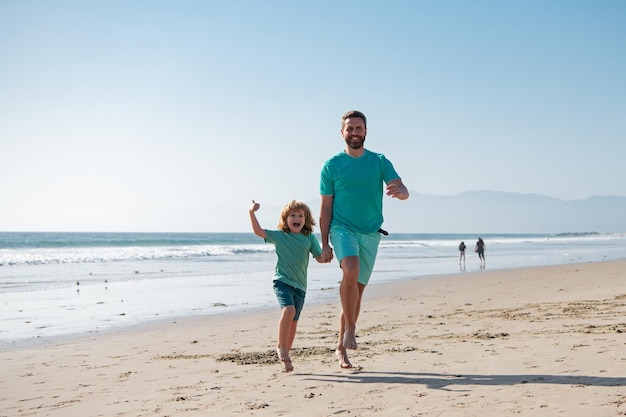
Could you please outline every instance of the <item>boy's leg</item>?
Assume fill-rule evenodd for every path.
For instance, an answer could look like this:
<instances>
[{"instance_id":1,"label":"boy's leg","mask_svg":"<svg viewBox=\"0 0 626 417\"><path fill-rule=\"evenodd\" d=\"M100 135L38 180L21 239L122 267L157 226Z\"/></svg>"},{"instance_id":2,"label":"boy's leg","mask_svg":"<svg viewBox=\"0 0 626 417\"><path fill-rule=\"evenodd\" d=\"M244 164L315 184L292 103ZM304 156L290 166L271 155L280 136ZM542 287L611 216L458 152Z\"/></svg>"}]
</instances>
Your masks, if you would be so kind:
<instances>
[{"instance_id":1,"label":"boy's leg","mask_svg":"<svg viewBox=\"0 0 626 417\"><path fill-rule=\"evenodd\" d=\"M305 292L299 289L293 289L294 315L290 325L289 332L287 338L287 347L288 353L291 349L296 335L298 321L304 305L306 294Z\"/></svg>"},{"instance_id":2,"label":"boy's leg","mask_svg":"<svg viewBox=\"0 0 626 417\"><path fill-rule=\"evenodd\" d=\"M289 352L293 344L297 328L297 323L304 304L306 294L303 290L295 288L277 279L274 283L274 290L281 308L281 316L278 326L278 341L277 352L279 359L283 365L285 371L289 372L293 370L292 363L289 354Z\"/></svg>"},{"instance_id":3,"label":"boy's leg","mask_svg":"<svg viewBox=\"0 0 626 417\"><path fill-rule=\"evenodd\" d=\"M288 351L290 351L293 345L297 329L298 320L293 319L291 322L291 325L289 329L289 333L287 337L288 349Z\"/></svg>"},{"instance_id":4,"label":"boy's leg","mask_svg":"<svg viewBox=\"0 0 626 417\"><path fill-rule=\"evenodd\" d=\"M281 316L278 327L278 342L277 351L279 359L282 363L285 371L289 372L293 370L293 368L289 354L289 351L295 335L295 328L298 322L294 320L296 310L293 305L289 306L286 306L282 309Z\"/></svg>"}]
</instances>

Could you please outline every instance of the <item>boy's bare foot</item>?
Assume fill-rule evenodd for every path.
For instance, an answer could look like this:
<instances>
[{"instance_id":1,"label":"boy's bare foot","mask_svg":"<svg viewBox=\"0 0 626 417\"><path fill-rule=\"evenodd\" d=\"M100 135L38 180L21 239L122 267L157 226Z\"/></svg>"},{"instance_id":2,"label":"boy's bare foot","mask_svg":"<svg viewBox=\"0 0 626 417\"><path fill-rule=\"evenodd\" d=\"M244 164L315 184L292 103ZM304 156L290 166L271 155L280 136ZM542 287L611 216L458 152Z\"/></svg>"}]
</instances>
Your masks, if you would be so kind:
<instances>
[{"instance_id":1,"label":"boy's bare foot","mask_svg":"<svg viewBox=\"0 0 626 417\"><path fill-rule=\"evenodd\" d=\"M346 329L343 339L343 347L346 349L350 349L354 350L357 349L356 334L355 330L353 328L352 330Z\"/></svg>"},{"instance_id":2,"label":"boy's bare foot","mask_svg":"<svg viewBox=\"0 0 626 417\"><path fill-rule=\"evenodd\" d=\"M282 358L279 360L281 360L285 372L290 372L294 370L291 360L286 358Z\"/></svg>"},{"instance_id":3,"label":"boy's bare foot","mask_svg":"<svg viewBox=\"0 0 626 417\"><path fill-rule=\"evenodd\" d=\"M281 349L277 348L276 350L278 355L279 360L282 364L285 372L290 372L294 370L291 359L290 359L289 355L285 352L281 353Z\"/></svg>"},{"instance_id":4,"label":"boy's bare foot","mask_svg":"<svg viewBox=\"0 0 626 417\"><path fill-rule=\"evenodd\" d=\"M334 352L338 360L339 364L342 369L348 369L353 367L348 358L347 353L345 349L338 349Z\"/></svg>"}]
</instances>

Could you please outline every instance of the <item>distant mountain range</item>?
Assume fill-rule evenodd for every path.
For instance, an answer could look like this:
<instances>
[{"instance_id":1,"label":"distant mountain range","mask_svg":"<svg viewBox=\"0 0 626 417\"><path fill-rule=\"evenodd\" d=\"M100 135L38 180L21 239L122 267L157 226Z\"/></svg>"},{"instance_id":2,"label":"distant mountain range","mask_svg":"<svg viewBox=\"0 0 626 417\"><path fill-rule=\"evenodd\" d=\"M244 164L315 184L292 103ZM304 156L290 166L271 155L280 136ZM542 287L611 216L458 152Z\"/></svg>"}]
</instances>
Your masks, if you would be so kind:
<instances>
[{"instance_id":1,"label":"distant mountain range","mask_svg":"<svg viewBox=\"0 0 626 417\"><path fill-rule=\"evenodd\" d=\"M426 233L574 233L597 232L601 233L626 232L626 196L596 196L581 200L566 201L556 198L539 195L489 191L470 191L450 196L439 196L422 194L413 191L410 198L405 201L393 200L386 198L384 202L385 228L397 233L407 232Z\"/></svg>"},{"instance_id":2,"label":"distant mountain range","mask_svg":"<svg viewBox=\"0 0 626 417\"><path fill-rule=\"evenodd\" d=\"M582 200L567 201L556 198L533 194L487 191L469 191L461 194L448 196L427 195L412 191L410 198L404 201L388 198L384 198L384 211L385 221L382 227L392 233L466 233L476 235L491 233L543 233L552 234L575 233L626 233L626 196L597 196ZM175 231L242 232L251 232L247 207L220 207L193 212L186 212L176 216L181 222ZM257 214L263 227L275 228L282 207L264 205ZM306 200L318 220L320 199Z\"/></svg>"}]
</instances>

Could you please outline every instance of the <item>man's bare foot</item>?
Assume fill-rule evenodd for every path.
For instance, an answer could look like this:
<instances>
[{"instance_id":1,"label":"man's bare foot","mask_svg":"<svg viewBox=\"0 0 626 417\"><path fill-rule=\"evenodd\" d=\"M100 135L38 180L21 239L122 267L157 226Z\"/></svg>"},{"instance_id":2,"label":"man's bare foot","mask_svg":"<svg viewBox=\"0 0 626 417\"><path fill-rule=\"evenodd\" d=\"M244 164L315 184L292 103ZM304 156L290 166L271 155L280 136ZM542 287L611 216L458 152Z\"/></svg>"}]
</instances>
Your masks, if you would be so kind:
<instances>
[{"instance_id":1,"label":"man's bare foot","mask_svg":"<svg viewBox=\"0 0 626 417\"><path fill-rule=\"evenodd\" d=\"M281 349L277 348L276 350L278 355L279 360L282 364L285 372L290 372L294 370L291 359L290 358L287 352L281 352Z\"/></svg>"},{"instance_id":2,"label":"man's bare foot","mask_svg":"<svg viewBox=\"0 0 626 417\"><path fill-rule=\"evenodd\" d=\"M338 360L339 364L342 369L348 369L353 367L349 360L347 353L345 349L340 349L338 348L335 352L335 354Z\"/></svg>"},{"instance_id":3,"label":"man's bare foot","mask_svg":"<svg viewBox=\"0 0 626 417\"><path fill-rule=\"evenodd\" d=\"M350 330L346 329L343 339L343 347L346 349L350 349L354 350L357 349L356 334L355 329Z\"/></svg>"}]
</instances>

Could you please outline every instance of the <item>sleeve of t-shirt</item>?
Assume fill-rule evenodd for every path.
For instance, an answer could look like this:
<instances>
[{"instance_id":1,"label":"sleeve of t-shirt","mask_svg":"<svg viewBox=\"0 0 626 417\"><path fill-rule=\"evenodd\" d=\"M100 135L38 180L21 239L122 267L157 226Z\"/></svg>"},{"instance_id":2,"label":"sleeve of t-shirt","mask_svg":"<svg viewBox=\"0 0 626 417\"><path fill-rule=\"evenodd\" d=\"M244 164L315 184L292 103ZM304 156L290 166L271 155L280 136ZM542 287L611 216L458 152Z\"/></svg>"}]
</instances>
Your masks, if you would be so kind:
<instances>
[{"instance_id":1,"label":"sleeve of t-shirt","mask_svg":"<svg viewBox=\"0 0 626 417\"><path fill-rule=\"evenodd\" d=\"M386 184L393 180L398 179L400 178L393 165L386 157L382 156L383 168L383 178Z\"/></svg>"},{"instance_id":2,"label":"sleeve of t-shirt","mask_svg":"<svg viewBox=\"0 0 626 417\"><path fill-rule=\"evenodd\" d=\"M314 234L310 234L311 248L311 252L313 256L313 257L317 257L321 255L322 254L322 250L318 240L317 239Z\"/></svg>"},{"instance_id":3,"label":"sleeve of t-shirt","mask_svg":"<svg viewBox=\"0 0 626 417\"><path fill-rule=\"evenodd\" d=\"M322 168L320 178L320 194L330 196L334 195L334 184L332 174L328 165L329 164L325 164Z\"/></svg>"},{"instance_id":4,"label":"sleeve of t-shirt","mask_svg":"<svg viewBox=\"0 0 626 417\"><path fill-rule=\"evenodd\" d=\"M266 233L265 242L275 244L275 233L277 233L277 231L264 229L265 233Z\"/></svg>"}]
</instances>

